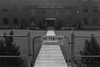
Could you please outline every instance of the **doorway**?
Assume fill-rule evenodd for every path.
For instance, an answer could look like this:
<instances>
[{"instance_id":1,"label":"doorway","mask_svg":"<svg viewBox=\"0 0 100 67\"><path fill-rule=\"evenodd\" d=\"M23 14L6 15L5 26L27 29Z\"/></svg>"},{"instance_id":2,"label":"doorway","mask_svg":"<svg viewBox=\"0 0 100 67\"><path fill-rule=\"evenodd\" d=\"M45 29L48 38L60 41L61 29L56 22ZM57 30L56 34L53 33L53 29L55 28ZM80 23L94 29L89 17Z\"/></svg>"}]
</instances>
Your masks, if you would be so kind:
<instances>
[{"instance_id":1,"label":"doorway","mask_svg":"<svg viewBox=\"0 0 100 67\"><path fill-rule=\"evenodd\" d=\"M54 20L47 20L47 27L54 27Z\"/></svg>"},{"instance_id":2,"label":"doorway","mask_svg":"<svg viewBox=\"0 0 100 67\"><path fill-rule=\"evenodd\" d=\"M55 23L55 18L46 18L47 24L47 29L49 27L53 27L54 29Z\"/></svg>"}]
</instances>

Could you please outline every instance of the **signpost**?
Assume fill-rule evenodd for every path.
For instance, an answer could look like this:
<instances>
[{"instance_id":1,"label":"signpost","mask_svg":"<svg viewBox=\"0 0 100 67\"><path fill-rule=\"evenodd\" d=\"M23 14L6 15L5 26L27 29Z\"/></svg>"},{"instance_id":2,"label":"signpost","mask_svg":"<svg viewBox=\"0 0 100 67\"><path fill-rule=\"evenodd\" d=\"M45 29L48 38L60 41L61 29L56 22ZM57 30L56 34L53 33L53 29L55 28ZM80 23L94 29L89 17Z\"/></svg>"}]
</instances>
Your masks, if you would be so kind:
<instances>
[{"instance_id":1,"label":"signpost","mask_svg":"<svg viewBox=\"0 0 100 67\"><path fill-rule=\"evenodd\" d=\"M56 45L63 45L64 37L65 36L42 36L41 38L42 44L47 45L51 45L49 44L53 45L51 44Z\"/></svg>"},{"instance_id":2,"label":"signpost","mask_svg":"<svg viewBox=\"0 0 100 67\"><path fill-rule=\"evenodd\" d=\"M41 39L43 45L51 45L49 44L54 45L63 45L64 37L65 36L55 36L57 35L53 32L55 31L50 30L49 32L48 30L46 36L42 36Z\"/></svg>"}]
</instances>

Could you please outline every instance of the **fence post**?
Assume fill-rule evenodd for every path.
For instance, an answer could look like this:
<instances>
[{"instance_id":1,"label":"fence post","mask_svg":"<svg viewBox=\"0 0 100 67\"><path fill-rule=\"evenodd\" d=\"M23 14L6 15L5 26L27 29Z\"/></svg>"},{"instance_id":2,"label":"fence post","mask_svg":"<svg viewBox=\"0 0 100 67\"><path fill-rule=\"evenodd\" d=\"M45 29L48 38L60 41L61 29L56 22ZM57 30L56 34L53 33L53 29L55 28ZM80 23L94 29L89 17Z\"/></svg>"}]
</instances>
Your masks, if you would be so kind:
<instances>
[{"instance_id":1,"label":"fence post","mask_svg":"<svg viewBox=\"0 0 100 67\"><path fill-rule=\"evenodd\" d=\"M32 41L33 41L33 48L32 46L33 50L32 48L33 54L33 67L35 62L35 56L34 58L35 54L34 56L34 51L35 39L39 37L42 37L40 36L35 36Z\"/></svg>"},{"instance_id":2,"label":"fence post","mask_svg":"<svg viewBox=\"0 0 100 67\"><path fill-rule=\"evenodd\" d=\"M68 62L68 67L70 67L70 41L68 37L64 36L65 38L68 42L67 45L68 43L68 51L67 49L68 56L68 60L67 58Z\"/></svg>"},{"instance_id":3,"label":"fence post","mask_svg":"<svg viewBox=\"0 0 100 67\"><path fill-rule=\"evenodd\" d=\"M74 64L73 66L74 62L74 31L72 31L71 36L71 67L74 67Z\"/></svg>"},{"instance_id":4,"label":"fence post","mask_svg":"<svg viewBox=\"0 0 100 67\"><path fill-rule=\"evenodd\" d=\"M28 67L31 67L31 59L32 61L31 56L31 43L30 34L31 36L30 31L28 31L27 36L27 42L28 54Z\"/></svg>"},{"instance_id":5,"label":"fence post","mask_svg":"<svg viewBox=\"0 0 100 67\"><path fill-rule=\"evenodd\" d=\"M68 43L68 67L70 67L70 45L69 47L70 44L69 39L67 45Z\"/></svg>"}]
</instances>

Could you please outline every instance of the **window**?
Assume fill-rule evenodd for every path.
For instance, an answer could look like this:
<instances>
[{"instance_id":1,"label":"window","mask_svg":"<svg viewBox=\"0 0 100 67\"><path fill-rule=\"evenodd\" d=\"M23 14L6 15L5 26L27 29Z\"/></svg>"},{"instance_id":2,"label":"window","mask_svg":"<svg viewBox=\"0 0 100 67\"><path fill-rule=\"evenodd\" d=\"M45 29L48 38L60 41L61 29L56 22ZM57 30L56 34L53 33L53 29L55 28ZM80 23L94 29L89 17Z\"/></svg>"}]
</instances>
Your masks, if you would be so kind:
<instances>
[{"instance_id":1,"label":"window","mask_svg":"<svg viewBox=\"0 0 100 67\"><path fill-rule=\"evenodd\" d=\"M52 8L51 9L50 8L48 12L49 14L50 15L54 15L55 14L55 10L56 9Z\"/></svg>"},{"instance_id":2,"label":"window","mask_svg":"<svg viewBox=\"0 0 100 67\"><path fill-rule=\"evenodd\" d=\"M93 8L93 12L98 12L98 6L94 6Z\"/></svg>"},{"instance_id":3,"label":"window","mask_svg":"<svg viewBox=\"0 0 100 67\"><path fill-rule=\"evenodd\" d=\"M94 9L94 12L98 12L98 9Z\"/></svg>"},{"instance_id":4,"label":"window","mask_svg":"<svg viewBox=\"0 0 100 67\"><path fill-rule=\"evenodd\" d=\"M97 0L92 0L95 1L99 1Z\"/></svg>"},{"instance_id":5,"label":"window","mask_svg":"<svg viewBox=\"0 0 100 67\"><path fill-rule=\"evenodd\" d=\"M83 18L83 22L84 24L88 24L88 19L87 18Z\"/></svg>"},{"instance_id":6,"label":"window","mask_svg":"<svg viewBox=\"0 0 100 67\"><path fill-rule=\"evenodd\" d=\"M86 6L83 7L83 12L88 12L88 7Z\"/></svg>"},{"instance_id":7,"label":"window","mask_svg":"<svg viewBox=\"0 0 100 67\"><path fill-rule=\"evenodd\" d=\"M21 18L21 24L20 22L21 26L20 24L22 30L25 26L29 26L26 24L24 17L22 20Z\"/></svg>"},{"instance_id":8,"label":"window","mask_svg":"<svg viewBox=\"0 0 100 67\"><path fill-rule=\"evenodd\" d=\"M8 9L3 9L3 13L9 12L8 11Z\"/></svg>"},{"instance_id":9,"label":"window","mask_svg":"<svg viewBox=\"0 0 100 67\"><path fill-rule=\"evenodd\" d=\"M71 18L67 18L67 25L70 26L71 26L72 20Z\"/></svg>"},{"instance_id":10,"label":"window","mask_svg":"<svg viewBox=\"0 0 100 67\"><path fill-rule=\"evenodd\" d=\"M59 15L59 10L56 9L56 15Z\"/></svg>"},{"instance_id":11,"label":"window","mask_svg":"<svg viewBox=\"0 0 100 67\"><path fill-rule=\"evenodd\" d=\"M67 8L66 11L66 15L71 15L72 13L71 14L71 9Z\"/></svg>"},{"instance_id":12,"label":"window","mask_svg":"<svg viewBox=\"0 0 100 67\"><path fill-rule=\"evenodd\" d=\"M97 18L93 18L93 24L95 24L99 21L98 20Z\"/></svg>"},{"instance_id":13,"label":"window","mask_svg":"<svg viewBox=\"0 0 100 67\"><path fill-rule=\"evenodd\" d=\"M8 9L2 9L2 13L4 14L8 12Z\"/></svg>"},{"instance_id":14,"label":"window","mask_svg":"<svg viewBox=\"0 0 100 67\"><path fill-rule=\"evenodd\" d=\"M35 24L35 18L31 18L30 21L32 26L36 25Z\"/></svg>"},{"instance_id":15,"label":"window","mask_svg":"<svg viewBox=\"0 0 100 67\"><path fill-rule=\"evenodd\" d=\"M7 18L3 18L3 23L5 24L9 24L9 20Z\"/></svg>"},{"instance_id":16,"label":"window","mask_svg":"<svg viewBox=\"0 0 100 67\"><path fill-rule=\"evenodd\" d=\"M42 11L42 14L46 14L46 12L44 8Z\"/></svg>"},{"instance_id":17,"label":"window","mask_svg":"<svg viewBox=\"0 0 100 67\"><path fill-rule=\"evenodd\" d=\"M13 19L13 24L17 25L18 23L18 19L16 18Z\"/></svg>"},{"instance_id":18,"label":"window","mask_svg":"<svg viewBox=\"0 0 100 67\"><path fill-rule=\"evenodd\" d=\"M30 13L31 15L35 15L36 13L36 9L30 9Z\"/></svg>"},{"instance_id":19,"label":"window","mask_svg":"<svg viewBox=\"0 0 100 67\"><path fill-rule=\"evenodd\" d=\"M86 1L88 0L84 0L82 1Z\"/></svg>"}]
</instances>

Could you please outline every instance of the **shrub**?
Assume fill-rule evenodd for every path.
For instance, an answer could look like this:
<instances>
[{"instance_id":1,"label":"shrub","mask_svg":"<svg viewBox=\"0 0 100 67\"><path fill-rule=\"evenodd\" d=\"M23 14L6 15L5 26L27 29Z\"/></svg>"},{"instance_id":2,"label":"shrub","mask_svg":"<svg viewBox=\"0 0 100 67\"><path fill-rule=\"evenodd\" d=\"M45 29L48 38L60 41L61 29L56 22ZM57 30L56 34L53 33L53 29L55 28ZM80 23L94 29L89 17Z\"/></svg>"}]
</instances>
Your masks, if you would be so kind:
<instances>
[{"instance_id":1,"label":"shrub","mask_svg":"<svg viewBox=\"0 0 100 67\"><path fill-rule=\"evenodd\" d=\"M5 56L20 56L20 53L19 48L21 47L17 47L15 43L13 43L13 39L14 40L12 36L4 36L2 40L0 40L0 56L3 56L1 57L0 58L0 67L22 67L23 62L24 62L21 57L2 57ZM9 34L9 35L13 35L14 34L12 30ZM4 35L6 34L5 32Z\"/></svg>"},{"instance_id":2,"label":"shrub","mask_svg":"<svg viewBox=\"0 0 100 67\"><path fill-rule=\"evenodd\" d=\"M96 39L95 38L93 34L92 33L91 38L92 39L88 40L85 41L85 45L83 51L80 51L80 54L83 56L95 56L100 55L100 46ZM86 67L100 67L100 57L82 57L81 59L82 63L86 65Z\"/></svg>"}]
</instances>

